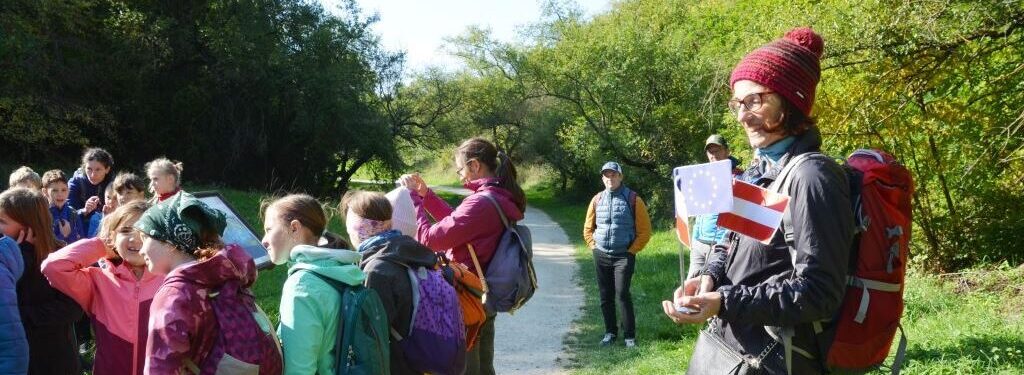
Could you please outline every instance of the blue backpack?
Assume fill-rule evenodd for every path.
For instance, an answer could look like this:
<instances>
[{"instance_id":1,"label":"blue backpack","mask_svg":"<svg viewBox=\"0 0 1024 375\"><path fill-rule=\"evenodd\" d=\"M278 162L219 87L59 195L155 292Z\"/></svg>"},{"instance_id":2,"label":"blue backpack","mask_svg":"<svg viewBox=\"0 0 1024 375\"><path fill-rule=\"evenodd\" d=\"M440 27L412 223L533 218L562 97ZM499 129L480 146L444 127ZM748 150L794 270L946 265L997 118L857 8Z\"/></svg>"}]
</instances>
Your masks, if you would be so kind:
<instances>
[{"instance_id":1,"label":"blue backpack","mask_svg":"<svg viewBox=\"0 0 1024 375\"><path fill-rule=\"evenodd\" d=\"M531 298L538 286L534 266L532 262L532 237L528 227L510 223L499 203L487 193L481 194L495 206L505 228L494 254L487 269L481 278L485 292L483 300L488 313L505 312L513 313L520 308ZM478 271L480 267L473 249L470 245L470 252Z\"/></svg>"}]
</instances>

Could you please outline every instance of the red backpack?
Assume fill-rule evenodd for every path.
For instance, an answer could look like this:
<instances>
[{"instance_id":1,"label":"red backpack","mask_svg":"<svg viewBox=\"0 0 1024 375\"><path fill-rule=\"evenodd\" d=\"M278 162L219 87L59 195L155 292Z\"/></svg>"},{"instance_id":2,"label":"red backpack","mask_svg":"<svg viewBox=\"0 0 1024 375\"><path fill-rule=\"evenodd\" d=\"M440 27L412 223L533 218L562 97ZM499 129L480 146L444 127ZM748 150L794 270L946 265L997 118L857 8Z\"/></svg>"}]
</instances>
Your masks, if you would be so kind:
<instances>
[{"instance_id":1,"label":"red backpack","mask_svg":"<svg viewBox=\"0 0 1024 375\"><path fill-rule=\"evenodd\" d=\"M853 250L857 252L851 259L856 261L851 267L848 285L836 323L837 331L827 358L827 365L834 369L865 371L879 367L887 357L898 328L901 332L901 338L892 370L898 374L907 345L900 322L904 307L903 294L912 224L911 200L914 188L911 173L891 155L879 150L861 149L852 153L847 159L846 166L861 175L860 191L855 203L855 213L859 231Z\"/></svg>"},{"instance_id":2,"label":"red backpack","mask_svg":"<svg viewBox=\"0 0 1024 375\"><path fill-rule=\"evenodd\" d=\"M903 293L912 223L911 201L914 188L911 173L891 155L880 150L858 149L848 157L844 166L849 175L856 227L846 292L838 314L833 320L837 330L825 363L831 369L846 373L864 373L879 368L887 357L897 330L901 330L901 338L892 368L893 375L899 373L906 347L906 341L900 322L904 307ZM804 160L823 156L817 153L807 153L799 156L788 164L777 180L784 180L786 173ZM820 330L820 324L815 324L816 330Z\"/></svg>"}]
</instances>

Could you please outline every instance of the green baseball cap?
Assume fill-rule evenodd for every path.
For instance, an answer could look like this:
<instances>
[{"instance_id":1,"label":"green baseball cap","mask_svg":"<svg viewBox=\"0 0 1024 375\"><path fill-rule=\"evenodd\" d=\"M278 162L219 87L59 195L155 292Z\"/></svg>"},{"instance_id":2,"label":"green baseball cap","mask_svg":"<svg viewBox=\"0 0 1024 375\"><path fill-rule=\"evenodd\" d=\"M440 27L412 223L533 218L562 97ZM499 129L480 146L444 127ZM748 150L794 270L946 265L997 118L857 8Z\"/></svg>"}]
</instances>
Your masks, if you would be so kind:
<instances>
[{"instance_id":1,"label":"green baseball cap","mask_svg":"<svg viewBox=\"0 0 1024 375\"><path fill-rule=\"evenodd\" d=\"M728 145L724 137L718 134L713 134L707 138L705 142L705 151L709 145L718 145L724 148L728 148Z\"/></svg>"}]
</instances>

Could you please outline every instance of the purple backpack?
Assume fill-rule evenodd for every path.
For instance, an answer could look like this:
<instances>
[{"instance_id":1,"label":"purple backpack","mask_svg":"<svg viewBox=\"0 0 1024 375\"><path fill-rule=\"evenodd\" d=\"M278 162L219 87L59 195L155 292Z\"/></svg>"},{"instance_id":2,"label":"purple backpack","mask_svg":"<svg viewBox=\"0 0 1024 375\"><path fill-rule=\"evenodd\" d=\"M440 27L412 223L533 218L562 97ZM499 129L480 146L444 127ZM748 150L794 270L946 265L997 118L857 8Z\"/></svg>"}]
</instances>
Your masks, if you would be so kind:
<instances>
[{"instance_id":1,"label":"purple backpack","mask_svg":"<svg viewBox=\"0 0 1024 375\"><path fill-rule=\"evenodd\" d=\"M208 296L216 317L218 329L217 337L209 354L199 365L186 360L186 368L195 374L225 374L280 375L283 371L283 360L280 346L269 318L256 304L252 295L247 289L241 287L232 279L216 290L211 290Z\"/></svg>"},{"instance_id":2,"label":"purple backpack","mask_svg":"<svg viewBox=\"0 0 1024 375\"><path fill-rule=\"evenodd\" d=\"M398 263L407 270L411 284L413 305L412 319L409 332L402 334L391 328L392 337L398 342L410 367L418 372L436 374L460 374L464 371L466 352L465 330L460 303L453 287L445 281L440 271L421 267L413 269L404 264Z\"/></svg>"}]
</instances>

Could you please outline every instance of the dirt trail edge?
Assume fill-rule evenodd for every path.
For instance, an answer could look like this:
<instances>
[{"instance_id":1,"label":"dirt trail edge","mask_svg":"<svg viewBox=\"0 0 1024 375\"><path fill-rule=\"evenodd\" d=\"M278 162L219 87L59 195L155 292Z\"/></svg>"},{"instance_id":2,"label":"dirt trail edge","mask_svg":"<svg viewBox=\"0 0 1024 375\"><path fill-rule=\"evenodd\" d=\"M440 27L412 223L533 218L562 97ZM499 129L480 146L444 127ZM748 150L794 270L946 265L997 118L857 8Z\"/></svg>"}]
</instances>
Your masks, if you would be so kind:
<instances>
[{"instance_id":1,"label":"dirt trail edge","mask_svg":"<svg viewBox=\"0 0 1024 375\"><path fill-rule=\"evenodd\" d=\"M583 303L583 291L574 280L578 268L574 255L574 249L563 229L542 211L528 206L524 220L520 223L529 227L533 238L534 261L539 287L532 299L513 315L502 313L496 317L495 369L498 374L568 374L564 367L568 360L563 341L570 331L574 320L580 316ZM469 195L469 190L443 187L432 188L464 195Z\"/></svg>"}]
</instances>

